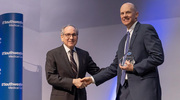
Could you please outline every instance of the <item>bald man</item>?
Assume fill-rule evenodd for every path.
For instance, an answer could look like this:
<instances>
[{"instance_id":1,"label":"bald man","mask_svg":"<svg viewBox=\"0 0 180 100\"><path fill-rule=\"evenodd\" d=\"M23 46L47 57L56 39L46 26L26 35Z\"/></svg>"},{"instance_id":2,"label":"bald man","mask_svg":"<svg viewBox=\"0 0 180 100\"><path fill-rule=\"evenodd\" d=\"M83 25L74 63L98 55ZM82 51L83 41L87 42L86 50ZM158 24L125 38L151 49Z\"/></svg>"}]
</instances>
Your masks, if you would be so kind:
<instances>
[{"instance_id":1,"label":"bald man","mask_svg":"<svg viewBox=\"0 0 180 100\"><path fill-rule=\"evenodd\" d=\"M99 73L91 77L87 77L82 80L85 81L89 84L94 82L97 86L110 79L116 76L117 76L117 95L116 100L161 100L161 90L159 78L158 69L157 67L163 63L164 61L164 55L162 45L157 33L153 26L148 24L142 24L138 21L137 20L139 14L134 4L128 2L123 4L120 9L120 15L122 23L127 27L127 32L123 32L127 34L123 37L119 44L119 46L114 59L110 66L107 67ZM131 52L131 56L135 57L134 58L134 64L127 60L124 63L124 65L120 64L122 63L120 59L124 59L127 52ZM124 80L122 84L121 82L123 79L122 74L123 75L124 72ZM127 39L128 35L129 34L129 39L128 37Z\"/></svg>"}]
</instances>

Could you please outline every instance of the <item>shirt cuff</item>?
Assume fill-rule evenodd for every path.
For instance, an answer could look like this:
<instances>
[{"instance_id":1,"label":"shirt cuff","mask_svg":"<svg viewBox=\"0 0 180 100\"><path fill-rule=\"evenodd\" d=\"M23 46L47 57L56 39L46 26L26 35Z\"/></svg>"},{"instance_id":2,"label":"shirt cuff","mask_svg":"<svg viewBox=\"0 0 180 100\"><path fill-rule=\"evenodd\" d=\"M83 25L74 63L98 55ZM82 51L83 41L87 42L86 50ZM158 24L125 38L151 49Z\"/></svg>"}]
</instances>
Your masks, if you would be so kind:
<instances>
[{"instance_id":1,"label":"shirt cuff","mask_svg":"<svg viewBox=\"0 0 180 100\"><path fill-rule=\"evenodd\" d=\"M91 75L92 83L93 84L95 84L95 81L93 77Z\"/></svg>"}]
</instances>

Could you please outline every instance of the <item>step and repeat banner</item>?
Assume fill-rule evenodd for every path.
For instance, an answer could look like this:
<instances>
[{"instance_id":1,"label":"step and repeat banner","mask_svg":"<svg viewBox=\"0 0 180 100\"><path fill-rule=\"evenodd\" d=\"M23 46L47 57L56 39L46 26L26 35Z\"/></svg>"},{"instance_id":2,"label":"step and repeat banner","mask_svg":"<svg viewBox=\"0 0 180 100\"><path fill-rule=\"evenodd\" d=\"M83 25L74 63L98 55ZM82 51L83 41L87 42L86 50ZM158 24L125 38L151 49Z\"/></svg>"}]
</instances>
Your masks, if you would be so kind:
<instances>
[{"instance_id":1,"label":"step and repeat banner","mask_svg":"<svg viewBox=\"0 0 180 100\"><path fill-rule=\"evenodd\" d=\"M22 81L23 59L23 15L19 13L7 13L0 15L0 100L22 100L22 91L23 85Z\"/></svg>"}]
</instances>

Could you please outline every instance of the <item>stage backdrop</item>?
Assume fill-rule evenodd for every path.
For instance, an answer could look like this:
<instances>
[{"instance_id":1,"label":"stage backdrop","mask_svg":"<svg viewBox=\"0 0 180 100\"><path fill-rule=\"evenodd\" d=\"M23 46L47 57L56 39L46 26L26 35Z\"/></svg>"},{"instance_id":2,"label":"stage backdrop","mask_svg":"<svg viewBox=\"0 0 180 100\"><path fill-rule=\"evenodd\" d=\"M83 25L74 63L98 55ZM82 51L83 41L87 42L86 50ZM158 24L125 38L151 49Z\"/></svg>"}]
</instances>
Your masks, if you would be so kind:
<instances>
[{"instance_id":1,"label":"stage backdrop","mask_svg":"<svg viewBox=\"0 0 180 100\"><path fill-rule=\"evenodd\" d=\"M22 68L23 50L23 15L18 13L7 13L0 16L0 100L22 100L22 85L23 87L22 78Z\"/></svg>"}]
</instances>

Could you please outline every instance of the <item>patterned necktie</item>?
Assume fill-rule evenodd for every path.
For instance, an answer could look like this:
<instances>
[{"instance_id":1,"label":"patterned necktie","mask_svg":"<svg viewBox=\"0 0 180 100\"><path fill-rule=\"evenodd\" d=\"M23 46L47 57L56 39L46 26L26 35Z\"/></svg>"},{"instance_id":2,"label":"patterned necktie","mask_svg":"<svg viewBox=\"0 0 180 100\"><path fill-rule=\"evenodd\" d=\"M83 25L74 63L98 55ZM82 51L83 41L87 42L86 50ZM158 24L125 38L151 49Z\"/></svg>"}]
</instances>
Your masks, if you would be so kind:
<instances>
[{"instance_id":1,"label":"patterned necktie","mask_svg":"<svg viewBox=\"0 0 180 100\"><path fill-rule=\"evenodd\" d=\"M122 64L123 66L126 60L126 55L127 57L126 53L128 52L129 46L130 34L131 33L127 32L126 43L125 48L124 52L125 50L124 54L125 54L123 58ZM127 70L122 70L121 81L121 85L123 86L125 81L126 71Z\"/></svg>"},{"instance_id":2,"label":"patterned necktie","mask_svg":"<svg viewBox=\"0 0 180 100\"><path fill-rule=\"evenodd\" d=\"M75 61L73 55L74 50L70 50L69 53L70 51L70 61L72 68L72 69L74 73L76 77L77 75L77 66Z\"/></svg>"}]
</instances>

